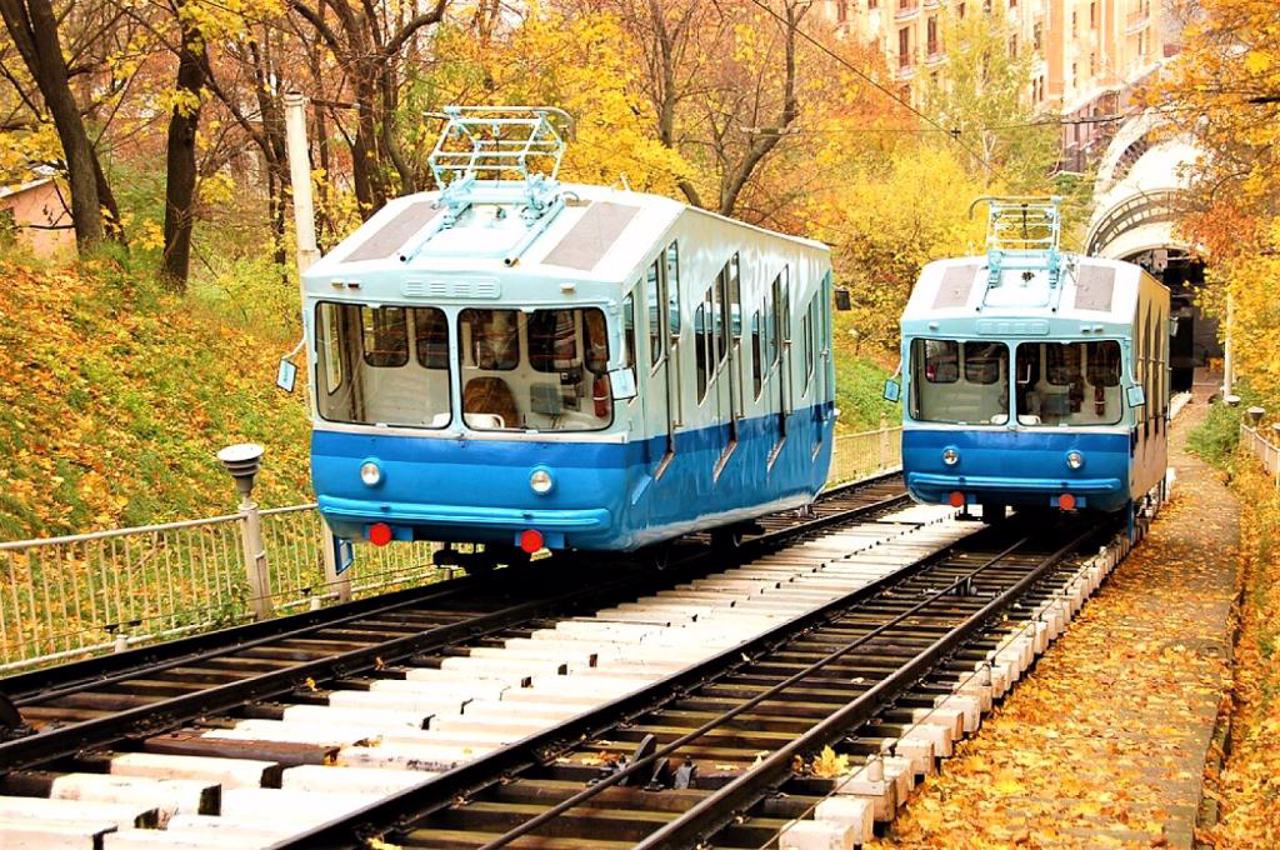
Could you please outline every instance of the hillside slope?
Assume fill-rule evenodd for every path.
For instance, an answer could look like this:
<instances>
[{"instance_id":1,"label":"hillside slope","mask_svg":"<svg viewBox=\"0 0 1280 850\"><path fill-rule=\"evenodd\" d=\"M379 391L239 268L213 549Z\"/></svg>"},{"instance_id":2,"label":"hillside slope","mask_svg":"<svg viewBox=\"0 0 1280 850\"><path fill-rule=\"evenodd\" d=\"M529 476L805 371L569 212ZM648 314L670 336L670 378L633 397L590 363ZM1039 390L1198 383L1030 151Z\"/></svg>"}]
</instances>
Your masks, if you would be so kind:
<instances>
[{"instance_id":1,"label":"hillside slope","mask_svg":"<svg viewBox=\"0 0 1280 850\"><path fill-rule=\"evenodd\" d=\"M0 258L0 483L0 539L46 536L229 512L235 506L234 489L213 454L229 443L254 440L268 448L256 495L261 504L275 506L309 499L306 414L301 394L286 397L272 385L278 357L292 345L281 330L258 329L230 320L200 300L167 295L152 283L131 280L113 264L103 261L68 269L46 269ZM276 328L297 324L283 317Z\"/></svg>"}]
</instances>

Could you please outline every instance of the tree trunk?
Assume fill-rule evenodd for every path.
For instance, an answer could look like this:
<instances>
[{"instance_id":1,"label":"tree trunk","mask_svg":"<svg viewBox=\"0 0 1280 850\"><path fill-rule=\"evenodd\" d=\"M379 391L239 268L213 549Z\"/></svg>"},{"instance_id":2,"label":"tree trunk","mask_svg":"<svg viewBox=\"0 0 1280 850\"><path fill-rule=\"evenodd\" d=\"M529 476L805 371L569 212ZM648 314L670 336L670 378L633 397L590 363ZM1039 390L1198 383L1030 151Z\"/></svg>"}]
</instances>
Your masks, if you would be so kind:
<instances>
[{"instance_id":1,"label":"tree trunk","mask_svg":"<svg viewBox=\"0 0 1280 850\"><path fill-rule=\"evenodd\" d=\"M180 96L172 111L168 132L167 149L166 202L164 228L164 251L162 272L166 280L175 290L184 291L188 282L197 174L196 139L200 110L199 99L203 81L202 64L196 52L205 50L200 32L188 28L184 22L182 29L182 44L180 49L176 86ZM177 7L181 19L181 2Z\"/></svg>"},{"instance_id":2,"label":"tree trunk","mask_svg":"<svg viewBox=\"0 0 1280 850\"><path fill-rule=\"evenodd\" d=\"M40 90L61 142L67 163L73 221L78 249L82 255L100 244L105 234L100 205L94 153L77 104L68 82L68 76L58 33L58 22L49 0L0 0L0 13L12 38L28 69Z\"/></svg>"}]
</instances>

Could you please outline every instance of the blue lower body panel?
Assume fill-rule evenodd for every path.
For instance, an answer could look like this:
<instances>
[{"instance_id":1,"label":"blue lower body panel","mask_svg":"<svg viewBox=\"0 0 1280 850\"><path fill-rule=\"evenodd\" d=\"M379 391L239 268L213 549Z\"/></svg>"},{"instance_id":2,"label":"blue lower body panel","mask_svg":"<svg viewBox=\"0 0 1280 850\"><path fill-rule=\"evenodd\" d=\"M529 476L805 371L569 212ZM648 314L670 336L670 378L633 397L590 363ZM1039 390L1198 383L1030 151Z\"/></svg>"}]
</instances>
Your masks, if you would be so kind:
<instances>
[{"instance_id":1,"label":"blue lower body panel","mask_svg":"<svg viewBox=\"0 0 1280 850\"><path fill-rule=\"evenodd\" d=\"M550 549L629 550L691 531L748 520L772 511L809 503L824 486L830 462L832 419L830 406L796 412L787 418L785 441L777 416L739 421L737 443L729 452L729 428L725 425L676 433L675 454L662 469L666 437L628 443L538 441L536 437L505 440L454 439L316 430L312 439L312 473L320 509L336 535L364 539L373 523L388 523L396 539L513 544L523 530L539 530ZM528 482L534 469L545 469L553 479L552 489L544 495L534 494ZM359 469L364 462L375 461L383 473L379 484L371 488L360 482Z\"/></svg>"},{"instance_id":2,"label":"blue lower body panel","mask_svg":"<svg viewBox=\"0 0 1280 850\"><path fill-rule=\"evenodd\" d=\"M931 503L948 503L953 493L962 493L968 503L1004 504L1014 506L1056 506L1061 495L1071 494L1080 508L1110 512L1122 509L1130 498L1130 442L1127 434L1068 431L1053 433L1003 429L932 429L907 425L903 433L903 467L908 489L916 500ZM1085 462L1079 470L1067 467L1066 454L1072 450L1080 452ZM949 447L959 453L959 460L953 467L943 463L942 454Z\"/></svg>"}]
</instances>

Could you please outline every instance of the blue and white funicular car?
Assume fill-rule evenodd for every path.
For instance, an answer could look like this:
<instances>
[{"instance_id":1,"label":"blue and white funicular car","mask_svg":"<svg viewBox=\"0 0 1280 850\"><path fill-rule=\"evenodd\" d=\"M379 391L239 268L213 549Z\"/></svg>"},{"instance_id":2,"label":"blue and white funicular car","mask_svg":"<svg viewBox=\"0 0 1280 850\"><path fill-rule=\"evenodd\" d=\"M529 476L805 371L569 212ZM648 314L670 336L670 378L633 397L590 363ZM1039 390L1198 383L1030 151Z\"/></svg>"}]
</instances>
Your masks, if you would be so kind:
<instances>
[{"instance_id":1,"label":"blue and white funicular car","mask_svg":"<svg viewBox=\"0 0 1280 850\"><path fill-rule=\"evenodd\" d=\"M558 109L451 109L431 163L441 190L395 199L306 273L304 319L314 371L312 469L320 510L338 536L378 541L420 539L485 543L490 550L633 549L696 529L736 529L769 511L804 506L826 482L834 420L829 308L831 281L828 249L819 243L768 232L657 196L555 180L570 121Z\"/></svg>"},{"instance_id":2,"label":"blue and white funicular car","mask_svg":"<svg viewBox=\"0 0 1280 850\"><path fill-rule=\"evenodd\" d=\"M1132 505L1164 481L1168 409L1169 291L1139 266L1059 251L1060 215L1056 201L982 199L989 203L988 255L932 262L923 269L901 321L904 394L903 466L910 493L926 503L981 504L985 518L1002 517L1006 506L1118 511Z\"/></svg>"}]
</instances>

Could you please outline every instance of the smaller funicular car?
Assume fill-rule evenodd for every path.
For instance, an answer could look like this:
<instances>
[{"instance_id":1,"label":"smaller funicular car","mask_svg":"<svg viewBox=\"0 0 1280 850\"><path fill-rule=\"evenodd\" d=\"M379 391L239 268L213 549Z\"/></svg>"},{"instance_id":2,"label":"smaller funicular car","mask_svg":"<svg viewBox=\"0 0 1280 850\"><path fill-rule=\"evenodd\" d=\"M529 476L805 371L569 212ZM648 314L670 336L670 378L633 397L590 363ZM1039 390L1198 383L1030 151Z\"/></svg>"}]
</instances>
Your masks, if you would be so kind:
<instances>
[{"instance_id":1,"label":"smaller funicular car","mask_svg":"<svg viewBox=\"0 0 1280 850\"><path fill-rule=\"evenodd\" d=\"M923 269L902 318L902 384L887 384L886 397L904 400L902 450L907 487L916 500L957 506L980 505L985 520L1003 518L1006 507L1098 511L1128 511L1164 483L1169 409L1169 290L1139 266L1060 251L1061 215L1056 199L985 199L989 209L987 255L934 261Z\"/></svg>"}]
</instances>

